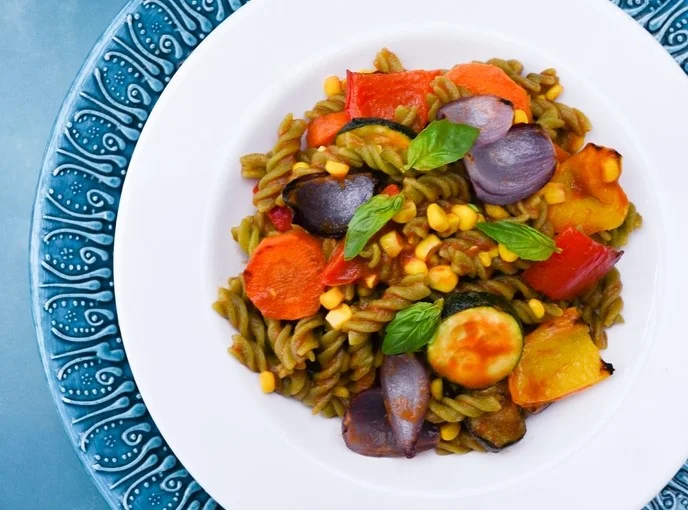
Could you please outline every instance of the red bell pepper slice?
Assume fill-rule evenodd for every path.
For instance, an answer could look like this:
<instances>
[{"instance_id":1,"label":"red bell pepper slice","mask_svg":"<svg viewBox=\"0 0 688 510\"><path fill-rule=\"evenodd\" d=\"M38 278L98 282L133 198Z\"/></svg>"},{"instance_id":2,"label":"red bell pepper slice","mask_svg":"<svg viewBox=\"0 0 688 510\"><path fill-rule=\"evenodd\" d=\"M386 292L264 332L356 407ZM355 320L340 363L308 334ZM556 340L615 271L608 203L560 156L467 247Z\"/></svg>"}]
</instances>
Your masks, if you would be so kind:
<instances>
[{"instance_id":1,"label":"red bell pepper slice","mask_svg":"<svg viewBox=\"0 0 688 510\"><path fill-rule=\"evenodd\" d=\"M570 300L588 290L616 264L624 252L603 245L595 241L575 228L570 227L558 235L555 240L556 245L562 252L553 253L551 257L544 261L534 263L522 275L523 280L534 289L554 300Z\"/></svg>"},{"instance_id":2,"label":"red bell pepper slice","mask_svg":"<svg viewBox=\"0 0 688 510\"><path fill-rule=\"evenodd\" d=\"M400 192L399 186L395 184L388 184L380 193L389 196L395 196L399 194Z\"/></svg>"},{"instance_id":3,"label":"red bell pepper slice","mask_svg":"<svg viewBox=\"0 0 688 510\"><path fill-rule=\"evenodd\" d=\"M284 206L274 206L268 213L268 217L275 227L279 232L285 232L291 230L292 226L293 213L288 207Z\"/></svg>"},{"instance_id":4,"label":"red bell pepper slice","mask_svg":"<svg viewBox=\"0 0 688 510\"><path fill-rule=\"evenodd\" d=\"M431 81L443 72L439 71L415 70L396 73L358 73L347 71L347 86L346 109L352 118L365 117L374 117L393 120L396 107L401 105L408 106L417 106L419 114L419 122L413 127L417 130L422 129L427 122L427 111L426 96L431 90Z\"/></svg>"},{"instance_id":5,"label":"red bell pepper slice","mask_svg":"<svg viewBox=\"0 0 688 510\"><path fill-rule=\"evenodd\" d=\"M331 255L325 268L322 275L322 283L329 286L345 285L354 282L359 279L369 275L370 271L365 260L360 257L347 261L344 258L344 243L340 242Z\"/></svg>"}]
</instances>

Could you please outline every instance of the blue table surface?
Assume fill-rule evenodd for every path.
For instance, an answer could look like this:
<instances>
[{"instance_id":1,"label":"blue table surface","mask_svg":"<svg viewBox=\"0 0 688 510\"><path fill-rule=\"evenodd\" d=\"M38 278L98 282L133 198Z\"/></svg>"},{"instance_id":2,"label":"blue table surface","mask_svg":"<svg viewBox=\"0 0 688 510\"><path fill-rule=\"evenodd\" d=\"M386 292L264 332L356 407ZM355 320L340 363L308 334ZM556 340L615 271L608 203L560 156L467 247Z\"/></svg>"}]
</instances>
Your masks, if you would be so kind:
<instances>
[{"instance_id":1,"label":"blue table surface","mask_svg":"<svg viewBox=\"0 0 688 510\"><path fill-rule=\"evenodd\" d=\"M37 348L29 301L28 245L32 205L43 154L53 122L72 81L96 40L125 4L127 0L2 0L0 10L0 230L2 242L0 259L0 510L31 509L102 510L108 507L75 455L61 424L46 383Z\"/></svg>"}]
</instances>

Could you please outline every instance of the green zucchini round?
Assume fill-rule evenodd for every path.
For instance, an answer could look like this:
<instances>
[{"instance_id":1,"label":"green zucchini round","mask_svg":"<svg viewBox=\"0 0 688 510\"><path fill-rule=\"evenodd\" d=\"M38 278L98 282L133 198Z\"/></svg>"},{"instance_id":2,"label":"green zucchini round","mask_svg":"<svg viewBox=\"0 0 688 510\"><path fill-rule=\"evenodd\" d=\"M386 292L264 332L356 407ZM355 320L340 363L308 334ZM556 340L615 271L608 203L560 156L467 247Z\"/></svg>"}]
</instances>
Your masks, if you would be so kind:
<instances>
[{"instance_id":1,"label":"green zucchini round","mask_svg":"<svg viewBox=\"0 0 688 510\"><path fill-rule=\"evenodd\" d=\"M444 299L444 304L442 312L442 318L444 319L454 314L467 309L485 306L496 308L513 316L523 330L521 321L516 312L508 301L501 296L491 293L470 291L468 292L457 292L447 295Z\"/></svg>"},{"instance_id":2,"label":"green zucchini round","mask_svg":"<svg viewBox=\"0 0 688 510\"><path fill-rule=\"evenodd\" d=\"M396 148L403 149L407 148L416 135L414 130L404 125L381 118L369 117L371 118L357 118L352 120L339 130L335 142L337 146L346 146L344 133L351 133L356 135L371 144L392 146Z\"/></svg>"},{"instance_id":3,"label":"green zucchini round","mask_svg":"<svg viewBox=\"0 0 688 510\"><path fill-rule=\"evenodd\" d=\"M523 350L524 340L521 326L512 315L492 306L479 306L465 309L451 315L443 320L434 339L429 345L427 351L428 362L437 374L454 383L470 389L483 389L496 383L511 373L520 359Z\"/></svg>"}]
</instances>

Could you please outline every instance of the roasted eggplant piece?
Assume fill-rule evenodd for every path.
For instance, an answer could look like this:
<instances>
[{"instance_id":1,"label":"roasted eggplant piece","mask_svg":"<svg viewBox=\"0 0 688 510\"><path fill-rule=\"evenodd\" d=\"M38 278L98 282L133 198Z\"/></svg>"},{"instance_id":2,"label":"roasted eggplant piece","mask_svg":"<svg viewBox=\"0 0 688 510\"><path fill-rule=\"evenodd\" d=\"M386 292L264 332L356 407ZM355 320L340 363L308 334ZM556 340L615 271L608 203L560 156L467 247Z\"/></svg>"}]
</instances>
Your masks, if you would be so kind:
<instances>
[{"instance_id":1,"label":"roasted eggplant piece","mask_svg":"<svg viewBox=\"0 0 688 510\"><path fill-rule=\"evenodd\" d=\"M468 431L482 444L490 451L499 451L521 440L524 436L526 432L526 425L522 410L509 399L502 403L502 409L494 413L488 413L476 418L470 418L466 420L466 426Z\"/></svg>"},{"instance_id":2,"label":"roasted eggplant piece","mask_svg":"<svg viewBox=\"0 0 688 510\"><path fill-rule=\"evenodd\" d=\"M427 370L414 354L401 354L403 355L386 356L381 368L381 381L385 406L391 427L398 446L409 459L415 455L415 449L428 407L430 392L430 382Z\"/></svg>"},{"instance_id":3,"label":"roasted eggplant piece","mask_svg":"<svg viewBox=\"0 0 688 510\"><path fill-rule=\"evenodd\" d=\"M379 183L379 177L371 172L352 172L342 179L335 178L327 174L315 174L305 176L295 179L285 186L282 194L284 202L294 211L293 223L299 225L311 233L322 237L341 238L346 234L348 224L359 206L372 198Z\"/></svg>"},{"instance_id":4,"label":"roasted eggplant piece","mask_svg":"<svg viewBox=\"0 0 688 510\"><path fill-rule=\"evenodd\" d=\"M382 390L378 388L364 391L355 396L343 419L342 434L348 448L361 455L375 457L397 457L404 456L404 452L399 448L387 418ZM418 439L414 447L414 454L435 448L439 441L439 429L434 425L428 422L423 422Z\"/></svg>"}]
</instances>

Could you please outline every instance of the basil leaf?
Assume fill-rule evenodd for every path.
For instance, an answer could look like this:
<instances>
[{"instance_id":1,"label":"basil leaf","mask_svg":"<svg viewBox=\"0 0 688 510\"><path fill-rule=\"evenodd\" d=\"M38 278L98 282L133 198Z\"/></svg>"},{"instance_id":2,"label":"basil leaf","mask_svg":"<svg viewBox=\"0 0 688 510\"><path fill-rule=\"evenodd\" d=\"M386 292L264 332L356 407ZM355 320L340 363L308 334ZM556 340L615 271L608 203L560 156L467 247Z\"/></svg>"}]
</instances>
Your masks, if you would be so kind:
<instances>
[{"instance_id":1,"label":"basil leaf","mask_svg":"<svg viewBox=\"0 0 688 510\"><path fill-rule=\"evenodd\" d=\"M382 346L383 354L392 355L410 352L415 352L427 344L435 337L440 321L444 300L439 298L435 303L419 302L397 313L395 317L387 327Z\"/></svg>"},{"instance_id":2,"label":"basil leaf","mask_svg":"<svg viewBox=\"0 0 688 510\"><path fill-rule=\"evenodd\" d=\"M477 224L476 228L494 240L502 244L511 251L523 259L534 261L540 261L548 259L556 249L554 240L546 236L537 230L529 226L522 224L503 220L496 222L482 222Z\"/></svg>"},{"instance_id":3,"label":"basil leaf","mask_svg":"<svg viewBox=\"0 0 688 510\"><path fill-rule=\"evenodd\" d=\"M402 207L405 200L403 194L398 194L394 196L383 195L381 194L373 197L362 205L358 207L348 225L345 241L344 256L345 260L350 260L357 256L363 249L372 236L380 230Z\"/></svg>"},{"instance_id":4,"label":"basil leaf","mask_svg":"<svg viewBox=\"0 0 688 510\"><path fill-rule=\"evenodd\" d=\"M459 160L470 150L479 135L480 130L471 126L453 123L446 119L430 123L411 143L407 151L408 163L405 167L406 170L412 168L422 171L428 171Z\"/></svg>"}]
</instances>

